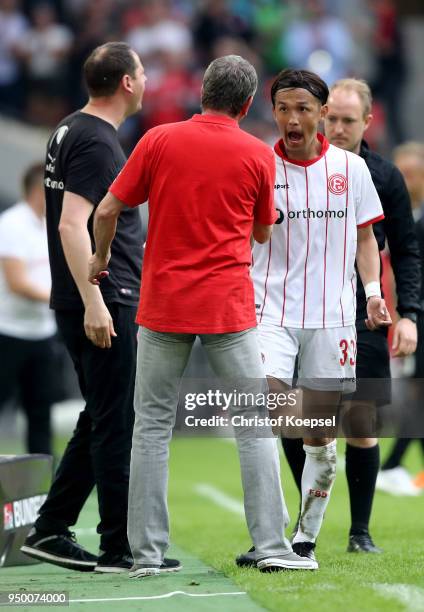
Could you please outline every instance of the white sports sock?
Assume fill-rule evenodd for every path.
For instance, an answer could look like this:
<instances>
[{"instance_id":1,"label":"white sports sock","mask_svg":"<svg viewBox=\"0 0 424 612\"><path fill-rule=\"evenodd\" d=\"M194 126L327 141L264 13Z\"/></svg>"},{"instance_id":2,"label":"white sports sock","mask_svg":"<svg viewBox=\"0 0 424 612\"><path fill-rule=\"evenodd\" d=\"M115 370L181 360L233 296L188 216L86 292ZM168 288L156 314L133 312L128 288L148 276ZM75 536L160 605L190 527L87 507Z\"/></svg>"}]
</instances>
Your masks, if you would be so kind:
<instances>
[{"instance_id":1,"label":"white sports sock","mask_svg":"<svg viewBox=\"0 0 424 612\"><path fill-rule=\"evenodd\" d=\"M336 439L330 443L324 446L317 447L308 445L303 446L306 456L301 482L302 490L302 500L301 515L298 529L292 543L308 541L309 542L315 542L321 527L324 515L329 499L336 472Z\"/></svg>"}]
</instances>

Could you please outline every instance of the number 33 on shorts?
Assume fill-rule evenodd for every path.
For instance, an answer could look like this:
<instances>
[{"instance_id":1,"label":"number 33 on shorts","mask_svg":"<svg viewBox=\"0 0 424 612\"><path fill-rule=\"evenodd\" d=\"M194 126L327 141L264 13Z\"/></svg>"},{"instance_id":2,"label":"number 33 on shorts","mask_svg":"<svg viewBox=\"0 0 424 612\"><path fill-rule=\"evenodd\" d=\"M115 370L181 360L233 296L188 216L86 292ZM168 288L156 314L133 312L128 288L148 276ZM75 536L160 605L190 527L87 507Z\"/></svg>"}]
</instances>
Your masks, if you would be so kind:
<instances>
[{"instance_id":1,"label":"number 33 on shorts","mask_svg":"<svg viewBox=\"0 0 424 612\"><path fill-rule=\"evenodd\" d=\"M356 362L356 351L357 353L356 341L353 339L346 339L344 338L340 340L339 345L341 353L340 360L340 365L343 367L348 362L351 367L355 366Z\"/></svg>"}]
</instances>

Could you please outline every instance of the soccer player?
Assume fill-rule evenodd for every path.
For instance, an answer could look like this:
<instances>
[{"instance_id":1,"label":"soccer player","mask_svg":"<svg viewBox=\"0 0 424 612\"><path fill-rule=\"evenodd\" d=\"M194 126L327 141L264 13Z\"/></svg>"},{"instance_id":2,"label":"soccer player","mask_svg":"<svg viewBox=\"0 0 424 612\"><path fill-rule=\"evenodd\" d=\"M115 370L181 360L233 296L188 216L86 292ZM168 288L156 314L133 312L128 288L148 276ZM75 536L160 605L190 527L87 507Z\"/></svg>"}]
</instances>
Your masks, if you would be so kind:
<instances>
[{"instance_id":1,"label":"soccer player","mask_svg":"<svg viewBox=\"0 0 424 612\"><path fill-rule=\"evenodd\" d=\"M90 284L87 278L87 261L92 252L92 213L126 161L116 131L124 119L141 109L146 77L138 55L125 43L113 42L96 48L84 63L84 75L89 94L89 101L82 109L65 118L57 127L48 143L45 174L48 240L52 280L51 306L55 311L58 327L73 361L86 404L80 415L38 519L25 541L22 551L42 561L81 571L120 572L128 570L132 563L126 532L129 466L133 417L133 399L137 337L135 319L142 253L141 222L137 211L128 209L119 219L110 272L101 289ZM98 489L100 552L99 559L78 545L68 527L75 524L81 510L94 486ZM172 562L172 570L179 566L179 562Z\"/></svg>"},{"instance_id":2,"label":"soccer player","mask_svg":"<svg viewBox=\"0 0 424 612\"><path fill-rule=\"evenodd\" d=\"M271 88L273 112L281 137L275 146L277 173L275 189L275 205L279 216L268 245L254 244L252 274L254 282L260 346L271 390L284 392L292 380L297 356L298 361L299 384L303 390L303 416L324 410L335 415L342 392L351 389L355 376L356 343L355 314L356 260L367 297L367 324L370 329L390 325L390 317L380 293L378 248L371 225L384 217L381 206L367 167L360 157L332 146L318 131L319 122L325 117L328 88L318 76L306 70L286 69L277 76ZM293 541L293 550L304 557L315 558L314 549L336 473L336 443L330 432L321 438L310 431L304 439L306 459L301 478L302 500L300 518ZM238 565L249 565L250 552L237 558Z\"/></svg>"},{"instance_id":3,"label":"soccer player","mask_svg":"<svg viewBox=\"0 0 424 612\"><path fill-rule=\"evenodd\" d=\"M273 199L275 164L273 153L264 143L239 129L239 123L247 114L257 87L257 75L252 65L239 56L230 55L216 59L207 68L203 80L201 98L202 112L187 121L155 127L143 136L95 215L96 252L91 260L89 276L96 284L107 267L117 219L147 199L149 203L149 226L143 270L143 280L137 321L140 325L135 402L135 420L132 451L129 502L128 533L135 562L129 576L136 578L158 573L169 540L169 523L167 506L168 448L177 409L179 385L195 339L199 335L215 373L224 379L250 379L263 390L265 376L257 342L253 285L249 274L251 233L261 244L269 239L276 216ZM247 525L257 551L255 565L262 571L289 569L316 569L316 562L295 555L283 533L287 516L281 489L277 446L271 428L235 427L241 467ZM254 414L256 405L247 408Z\"/></svg>"},{"instance_id":4,"label":"soccer player","mask_svg":"<svg viewBox=\"0 0 424 612\"><path fill-rule=\"evenodd\" d=\"M394 165L369 149L363 137L372 120L371 108L372 102L370 89L364 80L344 79L337 82L331 87L327 105L328 111L325 117L325 134L329 141L336 146L361 156L369 170L383 207L384 219L372 225L379 249L383 250L387 239L396 282L398 311L401 317L394 327L393 343L394 355L399 357L407 355L414 351L416 346L416 318L419 311L419 288L420 268L419 255L407 189L400 173ZM365 422L375 413L377 404L390 403L390 367L386 327L370 332L365 325L367 303L363 285L358 278L356 320L357 342L356 373L359 387L351 400L343 406L347 419L356 430L355 437L348 437L346 449L346 475L348 483L351 513L348 552L379 553L380 549L374 544L368 531L379 461L379 448L377 438L371 436L371 426ZM283 440L289 462L297 483L300 479L304 460L304 454L299 440ZM371 399L366 389L361 390L361 378L381 379L378 401Z\"/></svg>"}]
</instances>

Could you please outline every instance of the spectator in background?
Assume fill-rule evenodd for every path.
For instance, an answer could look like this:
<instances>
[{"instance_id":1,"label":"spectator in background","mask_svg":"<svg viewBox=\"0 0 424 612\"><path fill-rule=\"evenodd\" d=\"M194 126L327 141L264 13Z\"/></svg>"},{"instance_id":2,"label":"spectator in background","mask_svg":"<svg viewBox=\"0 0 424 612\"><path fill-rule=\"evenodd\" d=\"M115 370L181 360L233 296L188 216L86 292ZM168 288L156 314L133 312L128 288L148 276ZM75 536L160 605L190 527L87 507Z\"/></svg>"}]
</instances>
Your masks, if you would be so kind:
<instances>
[{"instance_id":1,"label":"spectator in background","mask_svg":"<svg viewBox=\"0 0 424 612\"><path fill-rule=\"evenodd\" d=\"M408 142L395 148L393 155L394 162L403 175L411 199L412 209L421 256L421 293L420 297L422 306L424 306L424 144L417 142ZM414 439L408 438L398 438L395 442L379 473L377 480L377 488L396 494L407 495L417 495L420 489L424 488L424 471L420 472L413 482L408 472L401 464L407 450ZM424 379L424 314L420 313L418 317L418 341L415 356L415 369L414 376L417 380L417 397L422 397L422 384L420 380ZM424 439L420 439L420 443L424 459Z\"/></svg>"},{"instance_id":2,"label":"spectator in background","mask_svg":"<svg viewBox=\"0 0 424 612\"><path fill-rule=\"evenodd\" d=\"M152 62L156 65L156 69L161 69L156 55L165 52L180 56L182 60L188 60L192 45L190 29L183 22L176 19L171 12L171 3L167 0L151 0L142 4L142 23L137 27L130 29L127 35L127 42L139 54L143 57L146 66L150 67ZM151 79L155 77L153 73Z\"/></svg>"},{"instance_id":3,"label":"spectator in background","mask_svg":"<svg viewBox=\"0 0 424 612\"><path fill-rule=\"evenodd\" d=\"M88 2L75 11L69 15L70 21L75 32L75 37L70 56L69 71L69 86L67 90L72 108L79 108L84 105L86 98L86 90L81 77L84 61L93 49L107 41L120 39L119 26L119 19L114 18L112 0L96 0L96 2Z\"/></svg>"},{"instance_id":4,"label":"spectator in background","mask_svg":"<svg viewBox=\"0 0 424 612\"><path fill-rule=\"evenodd\" d=\"M28 26L25 18L19 9L20 7L19 0L0 0L0 110L13 114L22 110L23 98L21 75L21 69L17 52L19 43L24 39Z\"/></svg>"},{"instance_id":5,"label":"spectator in background","mask_svg":"<svg viewBox=\"0 0 424 612\"><path fill-rule=\"evenodd\" d=\"M253 36L253 32L249 22L231 11L230 3L225 0L207 0L199 9L193 20L193 32L198 58L201 64L207 64L215 57L212 51L218 39L228 37L235 38L239 38L247 42L252 42Z\"/></svg>"},{"instance_id":6,"label":"spectator in background","mask_svg":"<svg viewBox=\"0 0 424 612\"><path fill-rule=\"evenodd\" d=\"M22 38L19 44L19 53L25 64L28 88L27 119L36 123L42 123L53 126L66 111L66 95L67 89L68 63L73 37L70 29L66 26L57 22L55 11L52 5L45 3L41 3L34 6L31 12L32 25L26 36Z\"/></svg>"},{"instance_id":7,"label":"spectator in background","mask_svg":"<svg viewBox=\"0 0 424 612\"><path fill-rule=\"evenodd\" d=\"M407 74L407 69L403 38L396 6L393 0L368 0L375 17L374 38L374 52L376 67L376 72L372 86L373 94L377 100L382 102L386 111L389 141L392 146L404 141L404 131L401 116L402 106L401 102Z\"/></svg>"},{"instance_id":8,"label":"spectator in background","mask_svg":"<svg viewBox=\"0 0 424 612\"><path fill-rule=\"evenodd\" d=\"M287 32L284 36L283 49L284 56L291 67L300 69L307 68L315 72L330 85L350 72L353 53L353 40L349 30L341 19L326 12L324 0L303 0L300 4L303 9L303 15L288 25Z\"/></svg>"},{"instance_id":9,"label":"spectator in background","mask_svg":"<svg viewBox=\"0 0 424 612\"><path fill-rule=\"evenodd\" d=\"M2 365L0 369L0 406L19 391L19 398L27 420L26 446L29 453L41 453L52 454L51 442L50 409L55 395L51 379L54 363L54 339L56 327L53 315L48 306L51 283L45 217L44 176L44 164L35 164L28 168L23 178L23 191L25 200L15 205L0 215L0 353Z\"/></svg>"}]
</instances>

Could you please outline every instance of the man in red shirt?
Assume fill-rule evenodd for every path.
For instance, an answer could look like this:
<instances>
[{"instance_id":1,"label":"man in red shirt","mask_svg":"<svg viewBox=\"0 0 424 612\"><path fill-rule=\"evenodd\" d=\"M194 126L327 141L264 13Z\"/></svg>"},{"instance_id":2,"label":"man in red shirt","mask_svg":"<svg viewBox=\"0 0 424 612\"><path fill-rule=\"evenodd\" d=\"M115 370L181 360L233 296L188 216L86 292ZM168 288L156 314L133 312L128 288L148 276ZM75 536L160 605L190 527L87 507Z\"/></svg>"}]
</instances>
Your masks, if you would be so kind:
<instances>
[{"instance_id":1,"label":"man in red shirt","mask_svg":"<svg viewBox=\"0 0 424 612\"><path fill-rule=\"evenodd\" d=\"M238 123L247 114L257 87L257 76L253 67L240 56L226 56L213 61L205 73L202 88L202 113L187 121L155 127L142 138L97 211L95 219L96 252L90 262L90 281L97 284L106 271L117 218L125 206L132 207L149 200L149 227L143 269L143 284L137 318L140 325L135 407L136 417L133 439L130 484L128 531L135 564L129 575L136 578L157 573L168 545L169 532L167 504L168 448L175 419L180 381L195 339L198 334L216 374L224 379L243 378L251 391L264 391L264 371L257 343L253 288L249 272L251 260L250 237L262 243L269 239L276 216L273 200L275 165L273 153L265 144L239 129ZM257 567L263 571L286 569L316 569L316 562L295 555L283 533L287 520L281 488L277 447L269 427L235 426L241 466L247 523L257 552ZM258 406L252 404L243 414L256 415Z\"/></svg>"}]
</instances>

